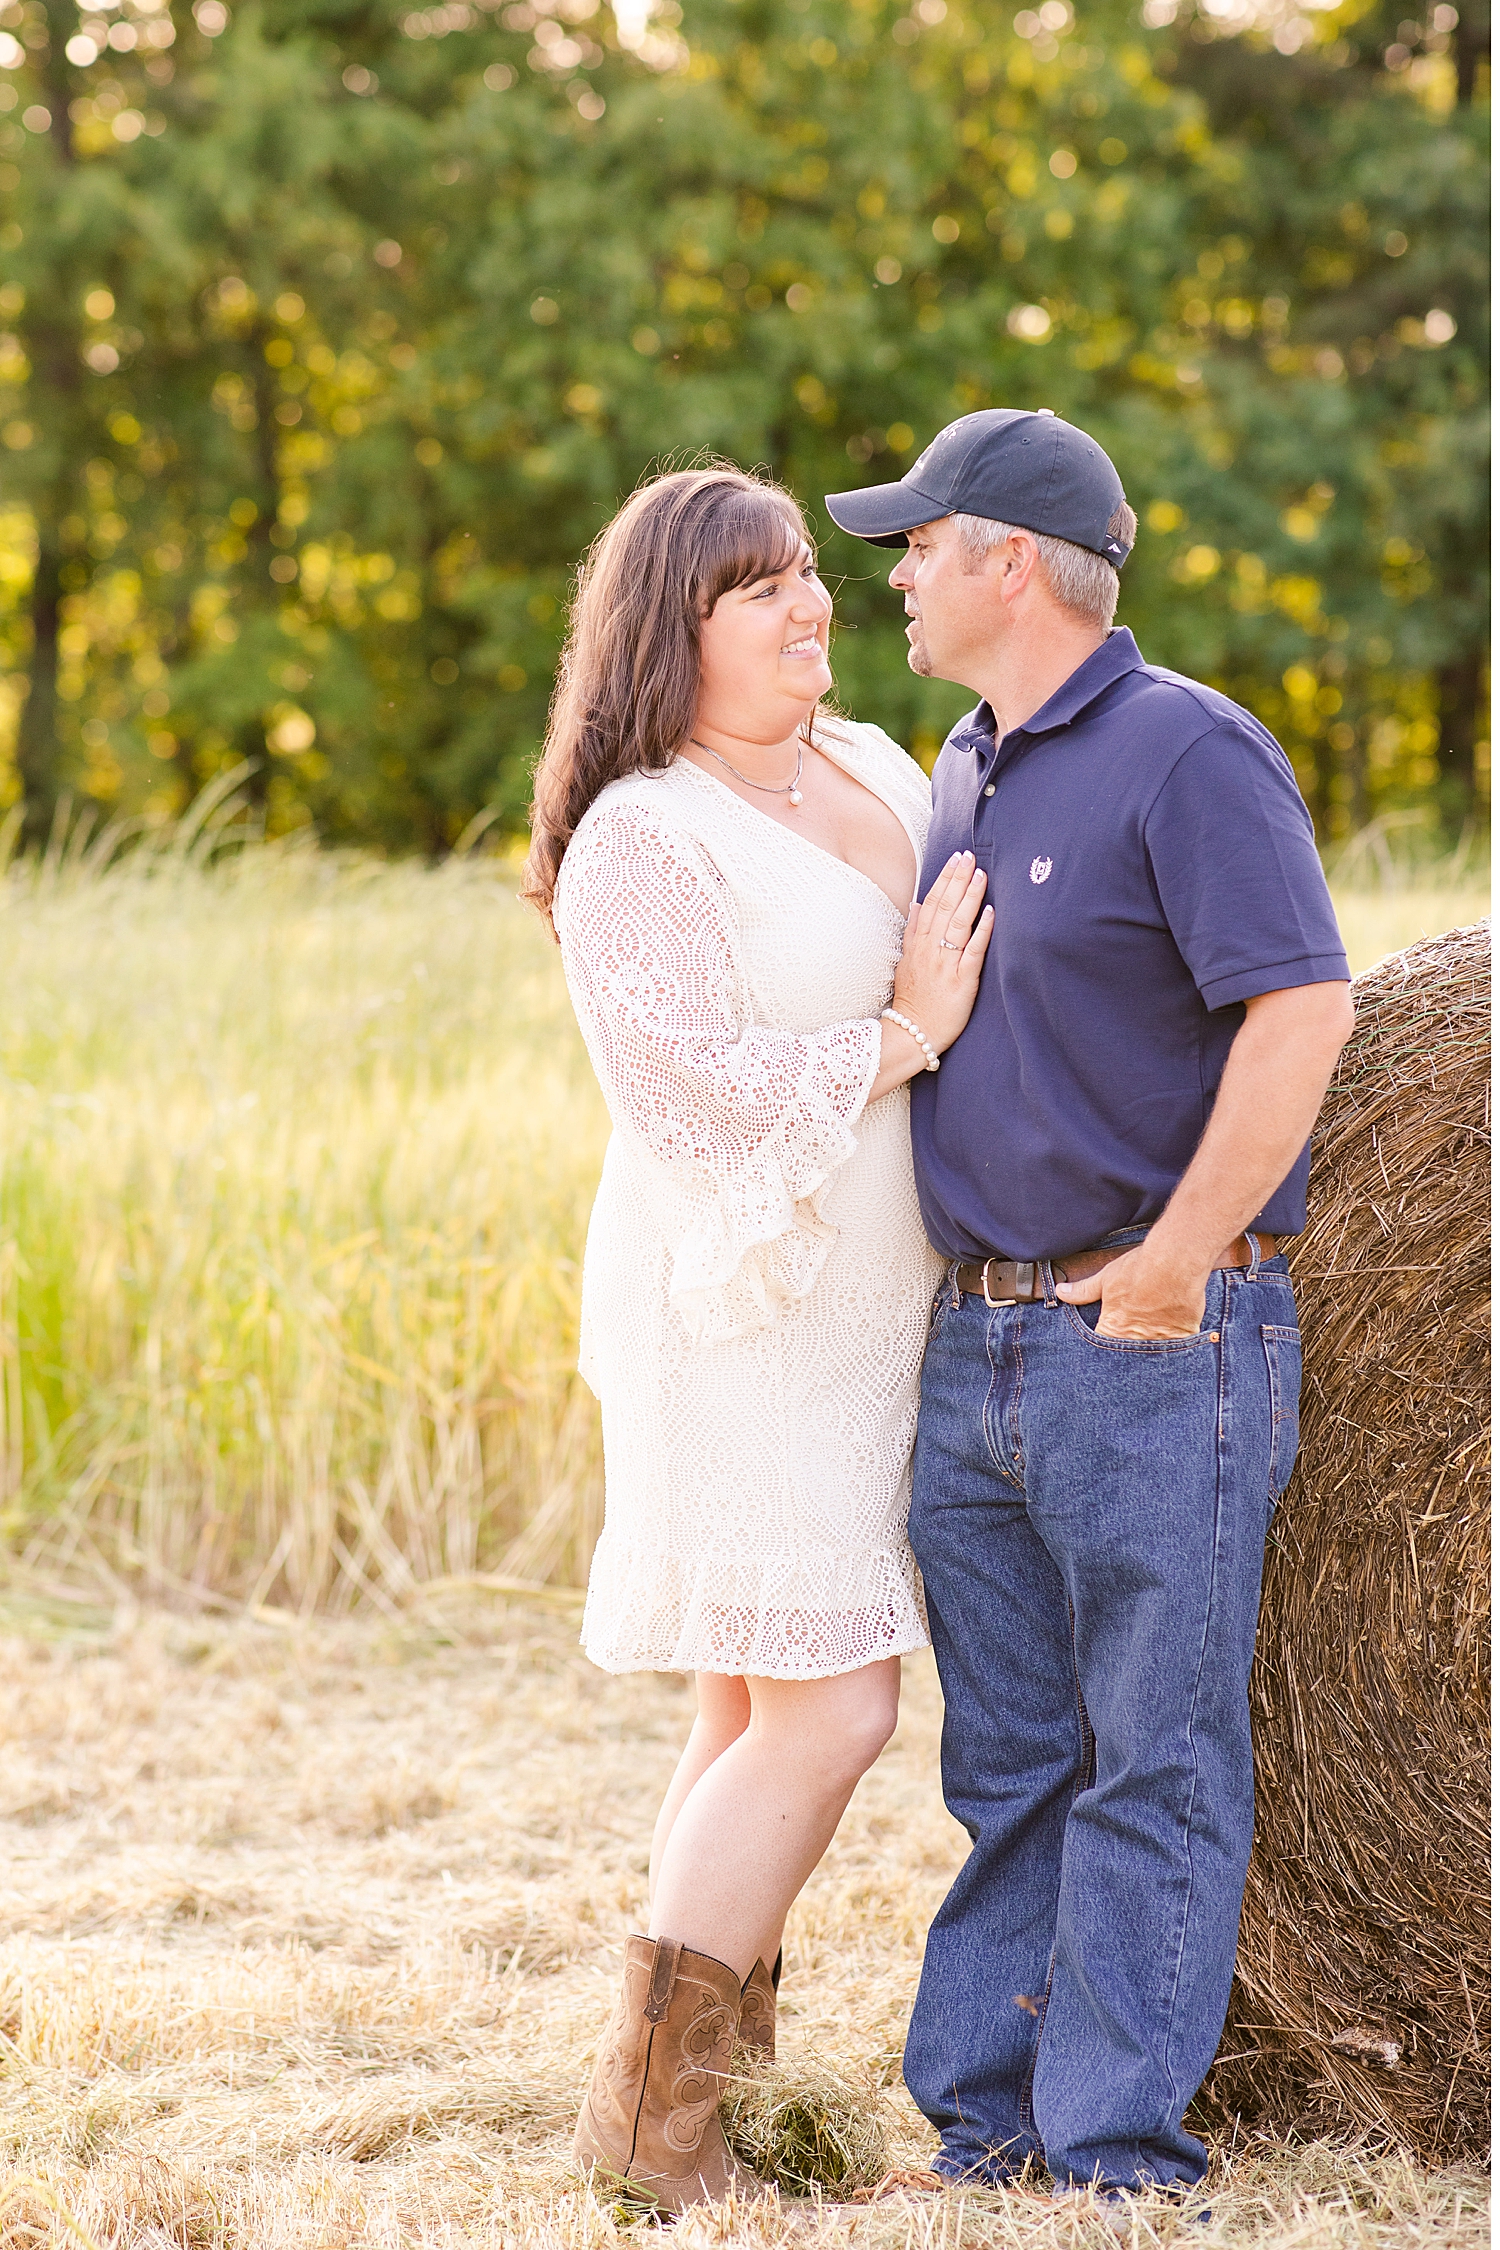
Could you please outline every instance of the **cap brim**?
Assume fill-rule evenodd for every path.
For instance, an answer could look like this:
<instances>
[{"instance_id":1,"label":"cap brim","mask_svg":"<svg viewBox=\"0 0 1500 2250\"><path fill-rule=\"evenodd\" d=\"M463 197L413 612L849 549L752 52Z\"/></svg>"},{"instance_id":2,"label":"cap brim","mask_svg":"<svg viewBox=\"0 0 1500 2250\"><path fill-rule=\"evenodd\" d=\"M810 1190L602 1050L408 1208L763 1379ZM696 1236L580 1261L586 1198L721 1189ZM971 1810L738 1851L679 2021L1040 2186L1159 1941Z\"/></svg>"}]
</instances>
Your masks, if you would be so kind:
<instances>
[{"instance_id":1,"label":"cap brim","mask_svg":"<svg viewBox=\"0 0 1500 2250\"><path fill-rule=\"evenodd\" d=\"M888 547L903 547L905 533L949 514L950 507L907 481L825 496L825 504L837 527L870 543Z\"/></svg>"}]
</instances>

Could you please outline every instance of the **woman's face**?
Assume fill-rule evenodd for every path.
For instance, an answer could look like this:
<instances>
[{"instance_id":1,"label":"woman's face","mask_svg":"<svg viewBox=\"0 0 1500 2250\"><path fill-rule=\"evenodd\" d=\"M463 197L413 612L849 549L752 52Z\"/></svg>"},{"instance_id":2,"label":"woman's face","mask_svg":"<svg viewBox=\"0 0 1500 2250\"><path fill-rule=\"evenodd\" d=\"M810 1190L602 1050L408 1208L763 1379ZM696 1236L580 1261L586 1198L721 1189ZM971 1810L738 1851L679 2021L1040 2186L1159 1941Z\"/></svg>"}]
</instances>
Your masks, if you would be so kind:
<instances>
[{"instance_id":1,"label":"woman's face","mask_svg":"<svg viewBox=\"0 0 1500 2250\"><path fill-rule=\"evenodd\" d=\"M728 590L705 617L701 632L701 682L698 724L773 743L793 733L806 713L833 684L826 651L833 605L805 543L784 570Z\"/></svg>"}]
</instances>

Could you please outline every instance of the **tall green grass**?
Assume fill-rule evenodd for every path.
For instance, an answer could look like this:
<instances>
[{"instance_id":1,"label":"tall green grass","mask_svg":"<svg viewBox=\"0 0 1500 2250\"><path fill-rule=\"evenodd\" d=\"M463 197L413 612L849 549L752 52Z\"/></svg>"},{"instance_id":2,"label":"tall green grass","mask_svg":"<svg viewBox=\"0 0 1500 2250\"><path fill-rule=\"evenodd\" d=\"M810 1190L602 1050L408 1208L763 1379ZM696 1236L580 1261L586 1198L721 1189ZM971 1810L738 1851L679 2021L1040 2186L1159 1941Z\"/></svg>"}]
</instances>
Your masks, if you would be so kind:
<instances>
[{"instance_id":1,"label":"tall green grass","mask_svg":"<svg viewBox=\"0 0 1500 2250\"><path fill-rule=\"evenodd\" d=\"M585 1571L602 1505L596 1410L573 1369L582 1238L608 1128L566 1001L555 948L515 895L515 862L457 857L436 870L251 842L232 848L227 805L126 853L82 838L0 878L0 1545L44 1577L101 1579L160 1594L315 1609L400 1601L417 1583L475 1573L575 1584ZM1341 892L1341 908L1362 961L1484 910L1472 867L1406 881L1392 860L1392 879Z\"/></svg>"},{"instance_id":2,"label":"tall green grass","mask_svg":"<svg viewBox=\"0 0 1500 2250\"><path fill-rule=\"evenodd\" d=\"M1424 811L1387 814L1357 832L1328 856L1328 873L1354 973L1426 936L1479 920L1490 912L1489 856L1487 839L1468 832L1447 849L1435 842Z\"/></svg>"},{"instance_id":3,"label":"tall green grass","mask_svg":"<svg viewBox=\"0 0 1500 2250\"><path fill-rule=\"evenodd\" d=\"M164 1592L183 1587L307 1608L399 1595L416 1581L486 1569L529 1579L576 1579L596 1533L600 1485L594 1406L573 1371L581 1243L607 1122L569 1016L554 948L516 897L513 865L457 859L437 871L254 844L218 859L179 848L12 870L0 897L0 1522L12 1551L74 1571L85 1565Z\"/></svg>"}]
</instances>

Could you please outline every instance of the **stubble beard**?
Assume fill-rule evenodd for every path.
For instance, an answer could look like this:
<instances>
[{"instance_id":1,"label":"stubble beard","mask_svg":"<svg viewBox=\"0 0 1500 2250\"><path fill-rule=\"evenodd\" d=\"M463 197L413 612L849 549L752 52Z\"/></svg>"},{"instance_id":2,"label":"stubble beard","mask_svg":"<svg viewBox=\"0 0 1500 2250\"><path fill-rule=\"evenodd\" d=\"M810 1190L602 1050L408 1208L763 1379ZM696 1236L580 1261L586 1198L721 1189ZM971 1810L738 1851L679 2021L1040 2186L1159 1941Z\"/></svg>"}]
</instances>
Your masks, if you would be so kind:
<instances>
[{"instance_id":1,"label":"stubble beard","mask_svg":"<svg viewBox=\"0 0 1500 2250\"><path fill-rule=\"evenodd\" d=\"M920 620L914 618L915 631L910 635L908 661L909 667L915 675L932 676L932 663Z\"/></svg>"}]
</instances>

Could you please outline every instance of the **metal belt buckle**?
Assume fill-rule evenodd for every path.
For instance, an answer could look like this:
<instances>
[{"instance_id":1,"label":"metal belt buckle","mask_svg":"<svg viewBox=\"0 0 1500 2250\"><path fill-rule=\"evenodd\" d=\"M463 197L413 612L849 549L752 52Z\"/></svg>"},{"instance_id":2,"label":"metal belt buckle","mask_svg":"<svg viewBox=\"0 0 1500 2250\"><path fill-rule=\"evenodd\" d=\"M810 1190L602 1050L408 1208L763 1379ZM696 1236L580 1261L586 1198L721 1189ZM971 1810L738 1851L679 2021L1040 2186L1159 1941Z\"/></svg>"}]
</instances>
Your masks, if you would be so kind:
<instances>
[{"instance_id":1,"label":"metal belt buckle","mask_svg":"<svg viewBox=\"0 0 1500 2250\"><path fill-rule=\"evenodd\" d=\"M1019 1297L997 1298L992 1296L990 1290L990 1266L998 1261L992 1257L985 1260L982 1270L982 1285L984 1302L991 1310L1015 1305L1021 1301ZM1030 1293L1026 1301L1032 1301L1035 1288L1035 1262L1016 1261L1017 1289L1024 1284Z\"/></svg>"},{"instance_id":2,"label":"metal belt buckle","mask_svg":"<svg viewBox=\"0 0 1500 2250\"><path fill-rule=\"evenodd\" d=\"M999 1299L992 1296L990 1290L990 1267L997 1261L992 1257L985 1260L982 1270L982 1285L984 1301L987 1307L993 1309L1016 1304L1016 1298Z\"/></svg>"}]
</instances>

